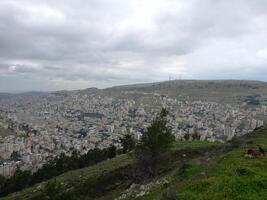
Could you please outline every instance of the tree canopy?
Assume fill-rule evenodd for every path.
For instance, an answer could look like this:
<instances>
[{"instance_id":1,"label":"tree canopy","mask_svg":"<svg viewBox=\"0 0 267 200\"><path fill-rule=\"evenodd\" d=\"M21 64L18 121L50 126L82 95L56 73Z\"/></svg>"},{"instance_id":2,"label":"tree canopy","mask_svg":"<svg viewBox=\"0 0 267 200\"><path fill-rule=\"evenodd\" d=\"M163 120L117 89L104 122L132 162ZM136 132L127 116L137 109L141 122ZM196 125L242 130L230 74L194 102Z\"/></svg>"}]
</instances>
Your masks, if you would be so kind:
<instances>
[{"instance_id":1,"label":"tree canopy","mask_svg":"<svg viewBox=\"0 0 267 200\"><path fill-rule=\"evenodd\" d=\"M128 134L126 135L122 138L120 140L121 143L123 148L123 153L126 153L134 149L136 144L135 140L134 139L131 135Z\"/></svg>"},{"instance_id":2,"label":"tree canopy","mask_svg":"<svg viewBox=\"0 0 267 200\"><path fill-rule=\"evenodd\" d=\"M148 173L152 174L156 173L155 172L160 155L166 151L171 145L174 140L174 136L172 135L172 131L170 127L168 127L167 122L168 112L167 110L163 108L158 116L153 120L151 124L144 133L136 149L137 159L138 157L139 162L144 168L148 170Z\"/></svg>"}]
</instances>

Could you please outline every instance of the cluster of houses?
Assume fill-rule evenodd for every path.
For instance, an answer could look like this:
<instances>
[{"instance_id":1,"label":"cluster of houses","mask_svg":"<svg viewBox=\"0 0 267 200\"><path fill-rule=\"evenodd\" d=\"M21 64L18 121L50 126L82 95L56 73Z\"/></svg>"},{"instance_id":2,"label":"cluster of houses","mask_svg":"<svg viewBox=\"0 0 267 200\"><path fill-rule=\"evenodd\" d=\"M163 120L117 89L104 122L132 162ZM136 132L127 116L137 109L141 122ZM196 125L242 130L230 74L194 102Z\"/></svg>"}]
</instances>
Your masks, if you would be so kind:
<instances>
[{"instance_id":1,"label":"cluster of houses","mask_svg":"<svg viewBox=\"0 0 267 200\"><path fill-rule=\"evenodd\" d=\"M215 102L193 101L183 101L154 93L150 95L150 99L148 103L140 103L134 99L127 96L119 98L109 95L89 94L85 94L77 92L69 93L53 93L41 95L18 96L8 99L0 100L0 127L12 130L14 134L4 137L0 137L0 175L11 176L18 167L23 170L28 170L35 171L45 164L49 160L63 153L69 156L74 149L78 151L82 154L93 148L98 148L102 149L114 144L117 148L121 148L120 138L127 134L131 134L136 140L140 140L142 135L162 107L166 107L170 113L167 124L171 127L176 140L198 140L219 141L224 142L231 139L235 136L239 136L247 133L264 124L267 117L267 111L266 106L250 107L245 104L239 105L220 104Z\"/></svg>"}]
</instances>

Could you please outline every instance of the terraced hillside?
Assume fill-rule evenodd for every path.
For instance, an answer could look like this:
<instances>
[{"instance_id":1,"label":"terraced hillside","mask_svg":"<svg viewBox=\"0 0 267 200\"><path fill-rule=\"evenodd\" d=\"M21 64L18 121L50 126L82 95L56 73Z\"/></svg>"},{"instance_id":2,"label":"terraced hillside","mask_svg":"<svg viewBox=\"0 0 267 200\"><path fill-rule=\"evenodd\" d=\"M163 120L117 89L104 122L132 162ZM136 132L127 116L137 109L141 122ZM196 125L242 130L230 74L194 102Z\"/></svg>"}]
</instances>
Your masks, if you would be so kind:
<instances>
[{"instance_id":1,"label":"terraced hillside","mask_svg":"<svg viewBox=\"0 0 267 200\"><path fill-rule=\"evenodd\" d=\"M257 130L250 134L234 140L227 144L204 142L182 142L174 143L172 149L161 159L161 168L160 172L156 178L147 178L137 181L132 178L131 175L135 161L132 153L121 155L113 159L108 160L87 168L66 173L51 180L34 186L25 190L4 198L2 200L23 199L96 199L100 200L121 199L129 200L133 199L144 200L150 200L158 199L166 189L166 183L174 192L178 194L179 199L228 199L264 199L267 195L267 157L249 159L244 157L244 153L248 148L260 146L267 150L267 128Z\"/></svg>"}]
</instances>

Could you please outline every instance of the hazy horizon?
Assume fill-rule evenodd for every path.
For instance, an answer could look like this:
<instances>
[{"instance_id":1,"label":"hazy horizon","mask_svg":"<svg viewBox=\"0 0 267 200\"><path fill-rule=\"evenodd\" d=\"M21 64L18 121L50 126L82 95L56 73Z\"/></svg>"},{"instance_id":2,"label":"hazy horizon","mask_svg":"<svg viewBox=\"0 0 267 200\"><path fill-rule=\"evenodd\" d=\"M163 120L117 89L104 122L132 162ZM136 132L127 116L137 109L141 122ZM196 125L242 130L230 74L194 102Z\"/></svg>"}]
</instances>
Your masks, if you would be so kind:
<instances>
[{"instance_id":1,"label":"hazy horizon","mask_svg":"<svg viewBox=\"0 0 267 200\"><path fill-rule=\"evenodd\" d=\"M169 82L170 80L162 80L164 81L148 82L142 82L125 84L121 84L113 85L105 87L97 87L91 86L93 87L88 87L72 89L53 90L34 90L16 91L0 91L0 93L13 94L31 93L35 93L41 92L39 93L45 92L43 93L49 92L68 91L83 90L93 88L100 89L107 89L115 87L125 86L138 85L147 84L151 84L165 82ZM248 80L244 79L171 79L172 82L173 81L243 81L254 82L258 82L267 83L267 81L256 80L250 79L252 80L246 79Z\"/></svg>"}]
</instances>

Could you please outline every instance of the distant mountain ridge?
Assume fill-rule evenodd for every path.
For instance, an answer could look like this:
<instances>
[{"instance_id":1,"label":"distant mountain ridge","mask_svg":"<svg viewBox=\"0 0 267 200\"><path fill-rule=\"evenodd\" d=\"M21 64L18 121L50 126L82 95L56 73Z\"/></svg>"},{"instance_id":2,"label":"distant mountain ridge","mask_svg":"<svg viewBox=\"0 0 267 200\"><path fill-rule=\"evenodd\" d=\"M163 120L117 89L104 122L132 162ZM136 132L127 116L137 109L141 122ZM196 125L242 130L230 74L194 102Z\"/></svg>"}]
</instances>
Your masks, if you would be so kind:
<instances>
[{"instance_id":1,"label":"distant mountain ridge","mask_svg":"<svg viewBox=\"0 0 267 200\"><path fill-rule=\"evenodd\" d=\"M149 87L157 85L166 84L178 84L176 83L185 84L205 84L209 83L226 84L245 85L245 84L254 85L265 85L267 88L267 82L263 81L249 80L191 80L187 79L189 80L179 80L163 81L159 82L145 83L133 84L117 86L106 88L106 90L113 89L127 89L140 88Z\"/></svg>"},{"instance_id":2,"label":"distant mountain ridge","mask_svg":"<svg viewBox=\"0 0 267 200\"><path fill-rule=\"evenodd\" d=\"M118 90L123 90L138 89L157 86L160 85L167 85L172 84L170 85L177 84L188 84L190 85L195 84L199 85L200 84L212 84L216 83L217 84L227 85L246 86L248 85L253 86L263 86L267 87L267 82L263 81L251 80L234 80L228 79L230 80L224 79L226 80L194 80L187 79L185 80L178 80L164 81L147 83L143 83L131 84L108 87L103 89L100 89L96 87L92 87L84 89L72 90L68 90L48 91L34 91L24 92L14 93L4 92L0 92L0 97L10 96L26 94L27 95L41 94L52 93L61 92L82 91L91 91L89 92L102 90L104 91L113 90L115 89Z\"/></svg>"},{"instance_id":3,"label":"distant mountain ridge","mask_svg":"<svg viewBox=\"0 0 267 200\"><path fill-rule=\"evenodd\" d=\"M204 100L217 101L229 103L237 101L237 102L244 101L247 97L258 98L263 102L267 100L267 82L257 81L230 80L174 80L172 81L168 81L152 83L118 86L104 89L105 93L115 96L117 95L122 97L121 93L126 91L130 91L148 93L157 93L157 94L170 96L170 97L182 100L190 98L192 100Z\"/></svg>"},{"instance_id":4,"label":"distant mountain ridge","mask_svg":"<svg viewBox=\"0 0 267 200\"><path fill-rule=\"evenodd\" d=\"M235 102L240 102L244 101L248 98L257 99L257 101L263 102L267 101L267 82L260 81L240 80L174 80L170 81L167 81L151 83L145 83L126 85L116 86L103 89L99 89L94 87L85 89L77 90L72 90L70 91L66 90L50 92L30 92L18 94L0 93L0 99L7 98L18 95L36 95L59 94L65 95L72 94L92 94L105 95L112 96L118 98L128 98L140 99L142 95L140 94L144 94L148 95L150 93L152 95L156 93L160 95L166 95L172 98L175 98L179 100L184 100L189 98L192 100L204 100L224 102L228 103ZM139 93L138 95L133 93Z\"/></svg>"}]
</instances>

